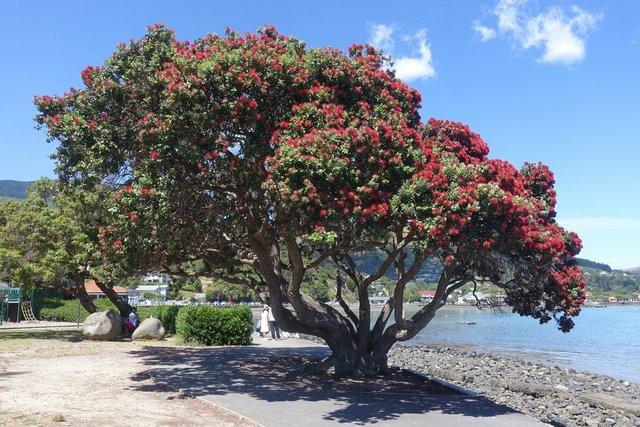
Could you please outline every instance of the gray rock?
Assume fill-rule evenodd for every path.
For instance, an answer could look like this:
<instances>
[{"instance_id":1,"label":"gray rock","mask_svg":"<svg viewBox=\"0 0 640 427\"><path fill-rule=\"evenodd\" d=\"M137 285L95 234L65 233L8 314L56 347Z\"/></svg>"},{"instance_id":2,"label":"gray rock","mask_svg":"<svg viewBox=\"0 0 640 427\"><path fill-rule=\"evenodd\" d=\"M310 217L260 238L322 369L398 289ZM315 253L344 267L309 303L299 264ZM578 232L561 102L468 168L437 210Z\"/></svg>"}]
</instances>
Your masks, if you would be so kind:
<instances>
[{"instance_id":1,"label":"gray rock","mask_svg":"<svg viewBox=\"0 0 640 427\"><path fill-rule=\"evenodd\" d=\"M122 321L120 315L114 310L95 312L88 316L85 321L83 327L83 334L85 339L90 340L111 340L119 337L122 331Z\"/></svg>"},{"instance_id":2,"label":"gray rock","mask_svg":"<svg viewBox=\"0 0 640 427\"><path fill-rule=\"evenodd\" d=\"M499 382L501 387L515 392L529 395L533 396L540 397L553 393L553 389L542 385L524 382L524 381L513 380L509 381L507 380L503 380Z\"/></svg>"},{"instance_id":3,"label":"gray rock","mask_svg":"<svg viewBox=\"0 0 640 427\"><path fill-rule=\"evenodd\" d=\"M141 322L141 323L135 330L132 335L133 340L145 339L158 340L162 340L165 335L165 330L161 322L157 318L150 317Z\"/></svg>"},{"instance_id":4,"label":"gray rock","mask_svg":"<svg viewBox=\"0 0 640 427\"><path fill-rule=\"evenodd\" d=\"M582 411L577 407L573 405L569 405L565 407L565 410L572 415L577 415L581 414Z\"/></svg>"},{"instance_id":5,"label":"gray rock","mask_svg":"<svg viewBox=\"0 0 640 427\"><path fill-rule=\"evenodd\" d=\"M640 405L620 399L610 395L602 393L588 393L580 396L580 399L591 406L606 408L604 412L607 413L606 409L612 409L627 412L636 416L640 415Z\"/></svg>"}]
</instances>

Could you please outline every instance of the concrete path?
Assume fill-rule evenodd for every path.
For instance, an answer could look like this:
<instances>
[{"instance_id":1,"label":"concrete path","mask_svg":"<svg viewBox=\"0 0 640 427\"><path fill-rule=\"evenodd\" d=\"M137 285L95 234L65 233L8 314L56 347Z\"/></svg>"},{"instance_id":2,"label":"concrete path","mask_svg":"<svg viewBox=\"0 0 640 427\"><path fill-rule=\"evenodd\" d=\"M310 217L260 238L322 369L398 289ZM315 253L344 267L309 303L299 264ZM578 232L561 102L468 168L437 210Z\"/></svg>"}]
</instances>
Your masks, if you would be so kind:
<instances>
[{"instance_id":1,"label":"concrete path","mask_svg":"<svg viewBox=\"0 0 640 427\"><path fill-rule=\"evenodd\" d=\"M303 425L307 427L335 424L354 425L385 425L482 426L541 426L541 422L483 398L459 394L435 395L423 392L389 392L357 387L356 382L351 382L345 387L337 387L304 378L292 378L284 374L292 357L316 358L327 354L327 348L305 340L291 339L276 341L265 341L258 339L255 345L235 348L176 348L151 346L139 351L138 355L149 369L150 375L157 381L204 399L243 415L265 426Z\"/></svg>"}]
</instances>

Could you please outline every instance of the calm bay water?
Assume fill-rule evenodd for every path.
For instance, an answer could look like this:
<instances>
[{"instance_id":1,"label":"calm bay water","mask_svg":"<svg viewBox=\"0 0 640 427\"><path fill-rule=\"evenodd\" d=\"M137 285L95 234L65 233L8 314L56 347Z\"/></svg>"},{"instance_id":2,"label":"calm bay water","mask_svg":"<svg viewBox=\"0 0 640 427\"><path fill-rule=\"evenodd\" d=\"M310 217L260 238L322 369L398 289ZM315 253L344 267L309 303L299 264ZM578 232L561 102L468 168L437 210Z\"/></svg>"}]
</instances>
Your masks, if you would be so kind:
<instances>
[{"instance_id":1,"label":"calm bay water","mask_svg":"<svg viewBox=\"0 0 640 427\"><path fill-rule=\"evenodd\" d=\"M517 356L533 361L597 373L640 383L640 306L614 306L603 308L584 308L579 316L575 318L575 327L570 333L561 333L552 322L541 326L536 320L510 313L498 315L489 310L479 310L467 307L446 307L440 310L430 324L408 344L441 344L465 348L470 350ZM477 322L476 326L460 324L463 315L467 322ZM411 315L415 308L406 307L406 316Z\"/></svg>"}]
</instances>

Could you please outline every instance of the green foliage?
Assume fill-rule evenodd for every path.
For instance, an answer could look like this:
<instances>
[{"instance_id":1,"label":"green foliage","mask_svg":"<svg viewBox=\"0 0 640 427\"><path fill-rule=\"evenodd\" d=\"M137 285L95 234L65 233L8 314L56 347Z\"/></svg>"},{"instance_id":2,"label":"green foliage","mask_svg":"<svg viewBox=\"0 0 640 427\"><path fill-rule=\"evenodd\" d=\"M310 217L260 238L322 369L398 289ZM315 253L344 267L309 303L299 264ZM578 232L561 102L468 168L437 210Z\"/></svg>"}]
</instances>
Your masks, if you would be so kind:
<instances>
[{"instance_id":1,"label":"green foliage","mask_svg":"<svg viewBox=\"0 0 640 427\"><path fill-rule=\"evenodd\" d=\"M191 292L198 293L202 292L202 283L198 277L180 277L175 280L178 285L178 289Z\"/></svg>"},{"instance_id":2,"label":"green foliage","mask_svg":"<svg viewBox=\"0 0 640 427\"><path fill-rule=\"evenodd\" d=\"M607 271L588 267L582 267L587 283L586 287L589 294L589 298L593 300L600 299L610 296L614 296L625 299L637 299L640 292L640 275L618 270Z\"/></svg>"},{"instance_id":3,"label":"green foliage","mask_svg":"<svg viewBox=\"0 0 640 427\"><path fill-rule=\"evenodd\" d=\"M68 322L77 322L78 301L74 299L70 300L54 299L45 299L42 303L39 313L41 321L42 320ZM117 308L107 299L100 299L94 301L97 307L102 311L113 309L117 311ZM89 314L81 305L80 308L80 321L83 322Z\"/></svg>"},{"instance_id":4,"label":"green foliage","mask_svg":"<svg viewBox=\"0 0 640 427\"><path fill-rule=\"evenodd\" d=\"M93 193L78 191L61 192L56 181L48 179L42 179L33 183L27 191L28 197L24 200L7 200L0 202L0 280L19 283L28 293L31 289L49 287L67 291L71 288L80 266L90 266L94 273L100 269L97 246L97 218L101 210L99 206L103 198Z\"/></svg>"},{"instance_id":5,"label":"green foliage","mask_svg":"<svg viewBox=\"0 0 640 427\"><path fill-rule=\"evenodd\" d=\"M335 299L336 293L336 270L334 266L330 265L326 265L312 270L307 273L301 285L301 291L315 299L322 302L327 302ZM348 291L343 290L343 294L347 294Z\"/></svg>"},{"instance_id":6,"label":"green foliage","mask_svg":"<svg viewBox=\"0 0 640 427\"><path fill-rule=\"evenodd\" d=\"M149 300L155 300L163 298L158 294L154 292L149 291L145 291L142 296L143 296L144 299Z\"/></svg>"},{"instance_id":7,"label":"green foliage","mask_svg":"<svg viewBox=\"0 0 640 427\"><path fill-rule=\"evenodd\" d=\"M192 307L182 307L177 315L176 326L177 334L186 342L191 342L206 345L247 345L251 343L251 337L253 326L251 310L246 306L239 307L217 308L206 306L194 306Z\"/></svg>"},{"instance_id":8,"label":"green foliage","mask_svg":"<svg viewBox=\"0 0 640 427\"><path fill-rule=\"evenodd\" d=\"M140 322L148 318L153 317L160 320L168 334L176 334L176 318L182 306L160 305L162 306L146 307L138 307L137 312Z\"/></svg>"},{"instance_id":9,"label":"green foliage","mask_svg":"<svg viewBox=\"0 0 640 427\"><path fill-rule=\"evenodd\" d=\"M206 299L211 302L220 301L250 302L258 300L257 296L249 287L242 285L229 283L221 280L214 280L206 289Z\"/></svg>"}]
</instances>

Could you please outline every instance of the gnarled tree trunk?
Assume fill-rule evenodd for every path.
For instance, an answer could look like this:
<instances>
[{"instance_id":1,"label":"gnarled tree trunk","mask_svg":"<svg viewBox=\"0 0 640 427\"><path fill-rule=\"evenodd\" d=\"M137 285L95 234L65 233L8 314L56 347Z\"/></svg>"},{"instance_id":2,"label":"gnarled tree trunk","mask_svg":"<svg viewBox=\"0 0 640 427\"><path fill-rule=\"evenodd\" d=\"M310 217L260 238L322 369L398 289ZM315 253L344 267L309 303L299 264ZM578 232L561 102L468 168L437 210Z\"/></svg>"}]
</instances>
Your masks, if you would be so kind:
<instances>
[{"instance_id":1,"label":"gnarled tree trunk","mask_svg":"<svg viewBox=\"0 0 640 427\"><path fill-rule=\"evenodd\" d=\"M93 301L87 293L85 287L86 272L80 271L75 275L74 280L74 294L86 311L90 313L94 313L100 310L98 308L93 302Z\"/></svg>"},{"instance_id":2,"label":"gnarled tree trunk","mask_svg":"<svg viewBox=\"0 0 640 427\"><path fill-rule=\"evenodd\" d=\"M121 316L126 317L133 311L133 307L128 303L128 301L119 296L113 289L113 287L100 281L100 280L94 278L96 284L100 289L109 299L116 307L120 313Z\"/></svg>"}]
</instances>

